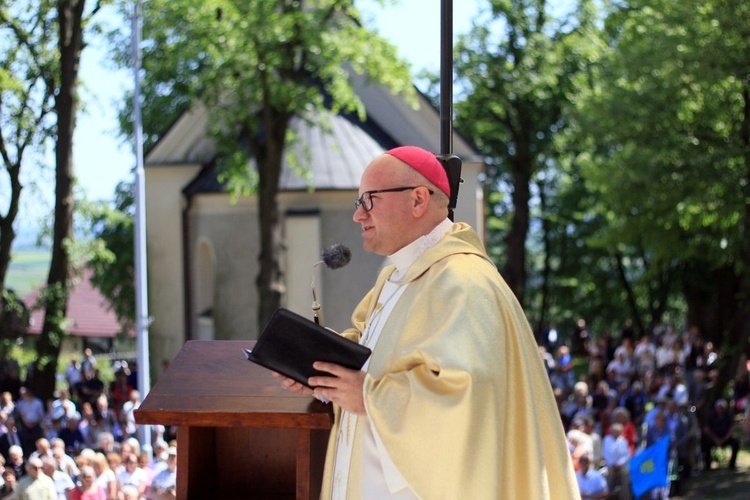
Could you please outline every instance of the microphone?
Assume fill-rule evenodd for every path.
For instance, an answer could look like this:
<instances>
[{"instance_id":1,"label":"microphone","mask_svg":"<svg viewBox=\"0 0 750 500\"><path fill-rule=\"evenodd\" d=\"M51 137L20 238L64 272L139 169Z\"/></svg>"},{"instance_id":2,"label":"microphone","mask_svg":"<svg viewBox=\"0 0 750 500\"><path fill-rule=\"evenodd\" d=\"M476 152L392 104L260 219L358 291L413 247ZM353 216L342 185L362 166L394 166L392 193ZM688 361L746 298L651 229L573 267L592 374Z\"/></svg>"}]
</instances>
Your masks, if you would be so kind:
<instances>
[{"instance_id":1,"label":"microphone","mask_svg":"<svg viewBox=\"0 0 750 500\"><path fill-rule=\"evenodd\" d=\"M313 318L316 324L322 324L321 315L321 306L317 298L317 293L315 279L317 266L324 264L330 269L338 269L347 265L351 259L351 253L350 249L341 243L336 243L323 250L321 256L321 260L317 262L313 265L313 269L311 287L313 300L312 304Z\"/></svg>"}]
</instances>

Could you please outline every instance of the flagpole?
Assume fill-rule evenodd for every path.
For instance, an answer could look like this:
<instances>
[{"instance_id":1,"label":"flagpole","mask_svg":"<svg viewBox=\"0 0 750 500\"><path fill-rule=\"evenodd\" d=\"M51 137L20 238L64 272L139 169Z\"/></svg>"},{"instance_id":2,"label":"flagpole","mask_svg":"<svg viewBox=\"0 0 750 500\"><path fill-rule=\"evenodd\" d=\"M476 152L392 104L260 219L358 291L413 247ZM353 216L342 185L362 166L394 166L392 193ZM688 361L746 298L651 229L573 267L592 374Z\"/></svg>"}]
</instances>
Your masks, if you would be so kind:
<instances>
[{"instance_id":1,"label":"flagpole","mask_svg":"<svg viewBox=\"0 0 750 500\"><path fill-rule=\"evenodd\" d=\"M148 312L145 222L145 176L143 156L143 132L142 128L140 75L141 67L141 4L140 0L135 0L132 22L132 57L134 70L133 115L136 164L135 171L135 210L134 233L136 320L137 360L137 375L138 389L141 394L141 401L145 398L150 389L150 376L148 328L149 324ZM151 428L147 424L139 427L139 440L143 448L151 455Z\"/></svg>"}]
</instances>

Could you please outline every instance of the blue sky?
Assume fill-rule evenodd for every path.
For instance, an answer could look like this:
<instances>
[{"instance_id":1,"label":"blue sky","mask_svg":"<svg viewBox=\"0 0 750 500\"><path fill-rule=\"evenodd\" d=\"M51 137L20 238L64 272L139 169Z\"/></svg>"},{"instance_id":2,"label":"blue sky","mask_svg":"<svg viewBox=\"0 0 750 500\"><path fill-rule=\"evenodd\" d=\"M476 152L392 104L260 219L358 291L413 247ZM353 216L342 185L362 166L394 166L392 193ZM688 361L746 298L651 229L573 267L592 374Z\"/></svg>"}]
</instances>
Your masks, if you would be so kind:
<instances>
[{"instance_id":1,"label":"blue sky","mask_svg":"<svg viewBox=\"0 0 750 500\"><path fill-rule=\"evenodd\" d=\"M131 144L123 144L123 139L118 134L116 116L117 104L127 89L133 86L132 72L116 71L107 63L106 47L92 45L85 50L81 66L81 78L85 85L81 95L86 108L79 115L74 144L74 158L76 175L80 186L88 198L94 200L110 199L118 182L131 179L135 161ZM411 63L415 72L424 69L439 71L441 6L440 0L400 0L397 4L380 7L373 1L363 3L367 22L383 36L397 46L402 57ZM482 0L453 0L453 23L454 37L469 30L472 20L478 12Z\"/></svg>"}]
</instances>

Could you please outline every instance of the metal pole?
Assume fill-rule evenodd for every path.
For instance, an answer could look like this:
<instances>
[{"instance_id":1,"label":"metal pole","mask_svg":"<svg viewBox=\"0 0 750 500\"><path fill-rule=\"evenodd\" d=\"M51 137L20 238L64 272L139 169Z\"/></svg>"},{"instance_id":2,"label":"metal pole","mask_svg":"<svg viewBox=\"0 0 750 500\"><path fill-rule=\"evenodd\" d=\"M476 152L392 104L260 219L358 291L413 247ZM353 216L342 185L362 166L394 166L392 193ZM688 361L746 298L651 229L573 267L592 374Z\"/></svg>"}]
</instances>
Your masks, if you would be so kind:
<instances>
[{"instance_id":1,"label":"metal pole","mask_svg":"<svg viewBox=\"0 0 750 500\"><path fill-rule=\"evenodd\" d=\"M440 102L440 121L441 127L440 136L441 148L438 157L446 171L451 189L448 218L454 221L454 213L457 203L458 192L461 181L461 159L452 153L453 149L452 140L453 89L452 85L453 71L453 0L441 0L441 13Z\"/></svg>"},{"instance_id":2,"label":"metal pole","mask_svg":"<svg viewBox=\"0 0 750 500\"><path fill-rule=\"evenodd\" d=\"M452 135L453 91L452 87L453 69L453 11L452 0L442 0L441 7L441 42L440 71L440 112L441 134L441 146L440 153L444 155L449 155L453 152L452 143Z\"/></svg>"},{"instance_id":3,"label":"metal pole","mask_svg":"<svg viewBox=\"0 0 750 500\"><path fill-rule=\"evenodd\" d=\"M141 54L140 50L141 42L141 5L140 0L136 0L134 8L132 23L132 55L134 71L133 116L136 164L135 173L135 212L134 231L135 275L137 359L138 390L141 394L142 401L150 390L150 376L148 328L149 324L147 299L146 241L145 234L145 177L143 157L143 138L141 108L141 89L140 84ZM139 428L140 435L139 439L145 451L151 455L151 431L150 426L144 425Z\"/></svg>"}]
</instances>

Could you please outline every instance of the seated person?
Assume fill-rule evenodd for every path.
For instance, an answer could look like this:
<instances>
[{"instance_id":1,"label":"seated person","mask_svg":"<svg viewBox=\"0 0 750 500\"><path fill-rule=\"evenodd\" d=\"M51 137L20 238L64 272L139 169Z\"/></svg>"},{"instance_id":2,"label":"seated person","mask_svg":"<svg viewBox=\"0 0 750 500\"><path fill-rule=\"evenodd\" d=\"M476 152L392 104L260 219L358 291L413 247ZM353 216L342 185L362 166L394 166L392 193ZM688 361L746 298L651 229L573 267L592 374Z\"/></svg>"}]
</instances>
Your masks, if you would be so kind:
<instances>
[{"instance_id":1,"label":"seated person","mask_svg":"<svg viewBox=\"0 0 750 500\"><path fill-rule=\"evenodd\" d=\"M579 471L575 474L582 500L597 499L608 499L608 488L606 480L601 473L591 467L591 456L585 453L578 458Z\"/></svg>"},{"instance_id":2,"label":"seated person","mask_svg":"<svg viewBox=\"0 0 750 500\"><path fill-rule=\"evenodd\" d=\"M727 401L723 399L716 400L714 409L707 418L703 428L702 443L702 451L705 470L711 470L711 453L713 448L718 447L720 448L729 446L731 449L731 455L729 463L729 469L735 469L737 457L739 449L739 443L738 439L734 437L734 415L729 411Z\"/></svg>"}]
</instances>

